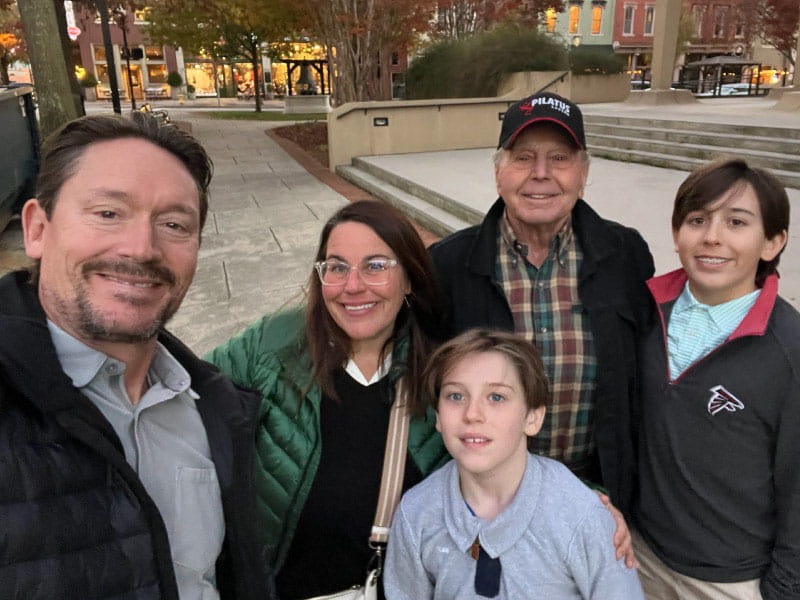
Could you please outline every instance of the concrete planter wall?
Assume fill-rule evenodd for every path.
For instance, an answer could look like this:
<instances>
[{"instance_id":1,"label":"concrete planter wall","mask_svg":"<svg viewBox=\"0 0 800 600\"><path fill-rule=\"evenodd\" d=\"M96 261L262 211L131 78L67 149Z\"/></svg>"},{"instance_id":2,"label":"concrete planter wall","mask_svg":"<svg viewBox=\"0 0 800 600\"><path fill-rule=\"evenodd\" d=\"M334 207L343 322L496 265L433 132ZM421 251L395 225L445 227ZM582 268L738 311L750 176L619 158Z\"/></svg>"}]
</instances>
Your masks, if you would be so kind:
<instances>
[{"instance_id":1,"label":"concrete planter wall","mask_svg":"<svg viewBox=\"0 0 800 600\"><path fill-rule=\"evenodd\" d=\"M433 151L491 147L496 146L500 128L501 117L514 100L495 98L475 98L471 99L450 99L366 102L349 103L334 109L328 116L329 165L332 171L339 165L350 164L353 157Z\"/></svg>"},{"instance_id":2,"label":"concrete planter wall","mask_svg":"<svg viewBox=\"0 0 800 600\"><path fill-rule=\"evenodd\" d=\"M630 79L628 74L624 73L609 75L575 75L567 71L545 71L543 72L520 72L509 75L501 84L498 91L498 96L505 97L522 98L535 92L556 80L547 90L568 98L577 103L614 102L620 102L626 100L630 91Z\"/></svg>"},{"instance_id":3,"label":"concrete planter wall","mask_svg":"<svg viewBox=\"0 0 800 600\"><path fill-rule=\"evenodd\" d=\"M327 113L331 112L330 95L325 94L323 95L302 95L286 96L284 99L285 105L284 110L284 114L299 114L322 113Z\"/></svg>"},{"instance_id":4,"label":"concrete planter wall","mask_svg":"<svg viewBox=\"0 0 800 600\"><path fill-rule=\"evenodd\" d=\"M447 99L348 103L335 109L328 116L329 165L333 172L337 166L350 164L353 157L492 147L496 146L503 114L508 106L559 78L548 90L569 98L578 103L624 101L631 88L628 74L574 76L565 72L532 72L511 74L501 87L501 96L493 98ZM299 112L290 106L290 99L319 98L312 96L286 97L286 112Z\"/></svg>"}]
</instances>

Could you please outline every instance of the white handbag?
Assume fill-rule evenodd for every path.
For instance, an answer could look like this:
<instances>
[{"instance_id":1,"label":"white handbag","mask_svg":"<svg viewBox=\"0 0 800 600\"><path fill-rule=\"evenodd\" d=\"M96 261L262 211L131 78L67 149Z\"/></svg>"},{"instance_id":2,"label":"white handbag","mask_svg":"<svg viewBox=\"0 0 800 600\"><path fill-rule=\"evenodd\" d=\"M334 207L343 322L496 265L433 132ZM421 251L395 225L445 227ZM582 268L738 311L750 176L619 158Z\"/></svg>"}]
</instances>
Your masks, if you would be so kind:
<instances>
[{"instance_id":1,"label":"white handbag","mask_svg":"<svg viewBox=\"0 0 800 600\"><path fill-rule=\"evenodd\" d=\"M317 596L306 600L377 600L377 587L381 569L377 568L369 571L364 585L327 595Z\"/></svg>"},{"instance_id":2,"label":"white handbag","mask_svg":"<svg viewBox=\"0 0 800 600\"><path fill-rule=\"evenodd\" d=\"M375 551L374 566L368 571L365 584L331 594L313 597L305 600L377 600L377 593L383 558L382 551L387 541L392 518L401 496L405 465L410 415L401 379L397 383L395 400L391 408L382 475L376 513L369 540L369 546Z\"/></svg>"}]
</instances>

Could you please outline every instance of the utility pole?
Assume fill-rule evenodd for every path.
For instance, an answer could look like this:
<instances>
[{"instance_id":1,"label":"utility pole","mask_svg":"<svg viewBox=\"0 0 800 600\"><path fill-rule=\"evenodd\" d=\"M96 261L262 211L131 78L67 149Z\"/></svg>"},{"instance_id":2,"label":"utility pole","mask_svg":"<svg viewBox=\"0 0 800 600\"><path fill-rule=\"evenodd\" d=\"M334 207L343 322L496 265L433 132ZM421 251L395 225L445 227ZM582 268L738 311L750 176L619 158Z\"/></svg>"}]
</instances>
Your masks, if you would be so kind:
<instances>
[{"instance_id":1,"label":"utility pole","mask_svg":"<svg viewBox=\"0 0 800 600\"><path fill-rule=\"evenodd\" d=\"M75 74L69 73L56 11L52 0L18 0L18 7L25 29L25 35L35 83L39 110L39 124L41 136L45 138L67 122L80 116L78 109L72 97L72 87L70 78Z\"/></svg>"}]
</instances>

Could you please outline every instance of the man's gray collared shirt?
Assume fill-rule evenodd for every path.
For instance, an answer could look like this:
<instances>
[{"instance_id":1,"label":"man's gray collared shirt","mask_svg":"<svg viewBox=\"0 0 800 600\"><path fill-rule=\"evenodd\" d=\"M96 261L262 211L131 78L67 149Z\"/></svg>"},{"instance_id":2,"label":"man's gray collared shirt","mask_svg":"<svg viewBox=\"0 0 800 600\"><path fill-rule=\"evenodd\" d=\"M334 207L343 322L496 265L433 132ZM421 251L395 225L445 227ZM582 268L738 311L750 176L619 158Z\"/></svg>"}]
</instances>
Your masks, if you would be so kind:
<instances>
[{"instance_id":1,"label":"man's gray collared shirt","mask_svg":"<svg viewBox=\"0 0 800 600\"><path fill-rule=\"evenodd\" d=\"M124 449L126 460L136 472L163 517L167 529L175 572L181 598L207 600L220 598L216 589L215 564L221 550L225 532L220 489L205 430L195 402L199 396L192 390L189 374L162 345L158 344L147 376L148 389L135 406L130 402L124 384L125 364L89 347L48 321L48 325L61 366L73 383L103 414L116 432Z\"/></svg>"}]
</instances>

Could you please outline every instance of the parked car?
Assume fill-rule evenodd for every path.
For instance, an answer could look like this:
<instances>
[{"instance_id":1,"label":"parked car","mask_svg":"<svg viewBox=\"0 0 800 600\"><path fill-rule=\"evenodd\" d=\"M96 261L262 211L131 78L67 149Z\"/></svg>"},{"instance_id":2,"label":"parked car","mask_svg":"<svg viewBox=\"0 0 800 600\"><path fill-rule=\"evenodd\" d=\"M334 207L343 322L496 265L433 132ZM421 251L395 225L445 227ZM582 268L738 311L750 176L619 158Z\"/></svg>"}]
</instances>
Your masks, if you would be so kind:
<instances>
[{"instance_id":1,"label":"parked car","mask_svg":"<svg viewBox=\"0 0 800 600\"><path fill-rule=\"evenodd\" d=\"M39 138L33 96L33 89L30 85L13 84L6 86L0 86L0 137L3 141L3 151L0 155L0 231L4 229L13 214L19 210L23 202L34 195L35 182L39 167Z\"/></svg>"}]
</instances>

